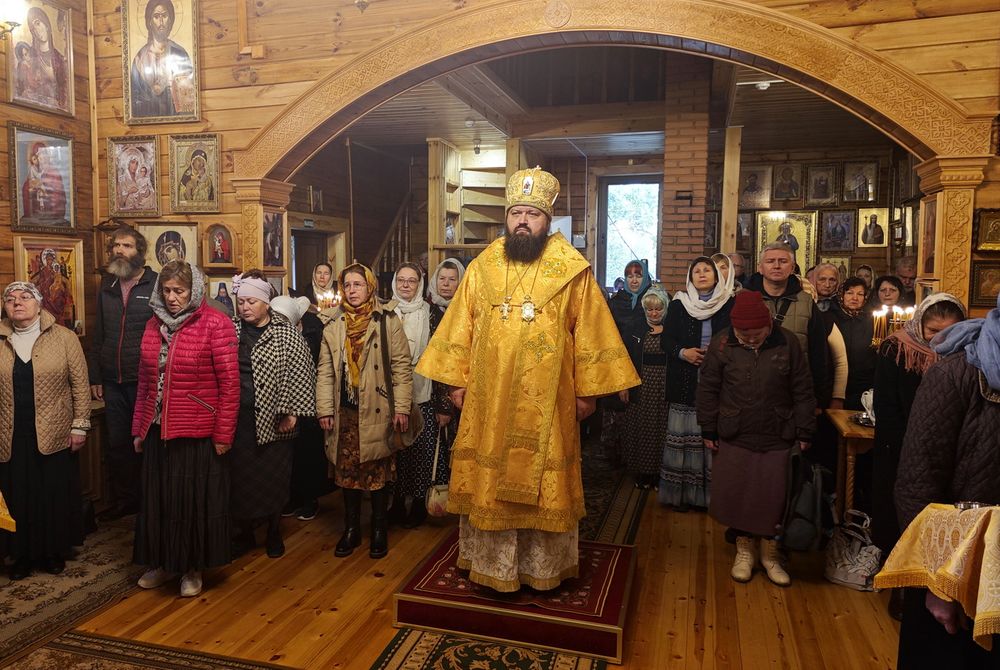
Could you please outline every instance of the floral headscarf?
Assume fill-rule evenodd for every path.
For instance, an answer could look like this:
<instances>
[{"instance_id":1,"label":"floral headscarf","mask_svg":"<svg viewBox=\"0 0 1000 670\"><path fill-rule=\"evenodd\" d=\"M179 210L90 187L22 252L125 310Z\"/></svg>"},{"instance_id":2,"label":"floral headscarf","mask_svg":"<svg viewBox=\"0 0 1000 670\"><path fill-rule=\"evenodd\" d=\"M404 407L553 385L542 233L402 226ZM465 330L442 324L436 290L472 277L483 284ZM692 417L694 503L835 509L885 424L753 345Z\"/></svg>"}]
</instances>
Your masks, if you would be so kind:
<instances>
[{"instance_id":1,"label":"floral headscarf","mask_svg":"<svg viewBox=\"0 0 1000 670\"><path fill-rule=\"evenodd\" d=\"M890 335L888 339L894 341L897 345L897 362L902 360L904 368L908 371L923 375L931 365L939 359L940 355L923 336L923 317L927 309L936 303L947 301L955 303L959 308L964 318L967 313L964 306L956 297L950 294L941 292L933 294L924 299L916 308L911 320L906 323L903 328ZM943 333L951 329L946 329Z\"/></svg>"},{"instance_id":2,"label":"floral headscarf","mask_svg":"<svg viewBox=\"0 0 1000 670\"><path fill-rule=\"evenodd\" d=\"M344 313L346 321L345 360L347 364L349 376L349 388L358 389L360 381L360 358L365 338L374 308L377 304L377 280L371 269L359 263L355 263L346 267L339 275L339 289L343 298L340 306ZM368 300L356 307L351 306L348 302L344 293L344 282L348 273L360 274L364 276L369 292Z\"/></svg>"}]
</instances>

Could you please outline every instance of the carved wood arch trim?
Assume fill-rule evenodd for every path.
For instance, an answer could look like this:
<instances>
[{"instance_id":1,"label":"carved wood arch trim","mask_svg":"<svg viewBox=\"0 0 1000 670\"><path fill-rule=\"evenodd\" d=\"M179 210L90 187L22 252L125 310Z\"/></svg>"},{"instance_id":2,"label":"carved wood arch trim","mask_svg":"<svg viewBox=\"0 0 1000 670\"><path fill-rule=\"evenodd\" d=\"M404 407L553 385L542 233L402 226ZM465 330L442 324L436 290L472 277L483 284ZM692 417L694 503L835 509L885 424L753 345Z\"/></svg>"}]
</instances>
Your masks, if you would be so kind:
<instances>
[{"instance_id":1,"label":"carved wood arch trim","mask_svg":"<svg viewBox=\"0 0 1000 670\"><path fill-rule=\"evenodd\" d=\"M433 19L362 54L325 76L258 132L246 148L234 152L235 174L241 177L267 177L283 181L331 139L372 108L411 87L459 67L525 51L579 44L631 45L674 50L744 64L792 81L843 107L885 132L921 158L989 154L991 119L970 115L959 105L910 72L872 51L810 22L735 0L550 0L543 9L537 0L503 0Z\"/></svg>"}]
</instances>

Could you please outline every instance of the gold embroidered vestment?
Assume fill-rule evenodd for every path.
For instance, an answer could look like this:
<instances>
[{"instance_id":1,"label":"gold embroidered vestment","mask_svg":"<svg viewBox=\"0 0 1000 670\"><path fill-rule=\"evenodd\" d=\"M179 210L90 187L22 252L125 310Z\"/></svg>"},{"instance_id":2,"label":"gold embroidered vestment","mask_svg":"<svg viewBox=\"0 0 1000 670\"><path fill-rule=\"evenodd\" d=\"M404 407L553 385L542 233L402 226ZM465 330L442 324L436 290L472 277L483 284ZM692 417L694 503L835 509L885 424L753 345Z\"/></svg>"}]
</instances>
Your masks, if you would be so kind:
<instances>
[{"instance_id":1,"label":"gold embroidered vestment","mask_svg":"<svg viewBox=\"0 0 1000 670\"><path fill-rule=\"evenodd\" d=\"M508 266L501 239L494 242L471 263L445 315L416 368L417 373L449 385L467 389L458 432L452 448L448 511L468 516L471 524L481 530L536 529L555 532L572 531L585 514L580 464L579 425L576 419L575 397L602 396L635 386L640 382L587 261L558 232L550 237L537 267ZM529 293L536 312L533 320L523 320L521 306ZM512 296L510 316L502 318L505 293Z\"/></svg>"}]
</instances>

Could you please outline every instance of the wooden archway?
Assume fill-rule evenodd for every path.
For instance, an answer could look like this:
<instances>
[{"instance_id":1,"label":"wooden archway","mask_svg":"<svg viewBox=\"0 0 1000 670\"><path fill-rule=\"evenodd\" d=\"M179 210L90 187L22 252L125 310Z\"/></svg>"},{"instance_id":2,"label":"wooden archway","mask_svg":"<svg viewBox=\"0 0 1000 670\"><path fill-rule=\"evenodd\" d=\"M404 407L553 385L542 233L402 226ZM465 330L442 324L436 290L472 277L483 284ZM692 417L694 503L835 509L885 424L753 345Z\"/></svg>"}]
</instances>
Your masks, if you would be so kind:
<instances>
[{"instance_id":1,"label":"wooden archway","mask_svg":"<svg viewBox=\"0 0 1000 670\"><path fill-rule=\"evenodd\" d=\"M908 71L872 51L819 26L776 11L733 0L551 0L544 5L537 0L502 0L485 6L464 9L387 40L321 79L260 131L245 149L233 152L236 178L285 181L324 144L369 110L409 88L458 67L525 51L577 44L632 45L681 51L748 65L793 82L855 113L925 160L938 156L981 156L990 153L990 119L969 115L962 107Z\"/></svg>"}]
</instances>

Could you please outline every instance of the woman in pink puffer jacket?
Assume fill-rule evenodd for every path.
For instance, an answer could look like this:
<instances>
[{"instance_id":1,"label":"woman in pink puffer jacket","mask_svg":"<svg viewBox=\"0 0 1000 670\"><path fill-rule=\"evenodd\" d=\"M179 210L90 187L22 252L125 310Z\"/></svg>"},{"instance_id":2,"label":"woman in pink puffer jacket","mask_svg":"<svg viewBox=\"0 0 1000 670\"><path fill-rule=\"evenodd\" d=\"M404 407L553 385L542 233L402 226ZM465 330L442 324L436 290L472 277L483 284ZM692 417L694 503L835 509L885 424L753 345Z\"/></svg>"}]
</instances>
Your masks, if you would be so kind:
<instances>
[{"instance_id":1,"label":"woman in pink puffer jacket","mask_svg":"<svg viewBox=\"0 0 1000 670\"><path fill-rule=\"evenodd\" d=\"M141 506L135 527L134 562L150 567L137 583L144 588L155 588L181 574L181 596L195 596L202 591L202 570L225 565L231 561L229 501L230 493L229 466L226 455L233 441L240 396L237 340L232 320L204 302L206 280L199 269L180 260L164 265L149 302L154 313L142 337L136 405L132 429L136 451L143 453Z\"/></svg>"}]
</instances>

